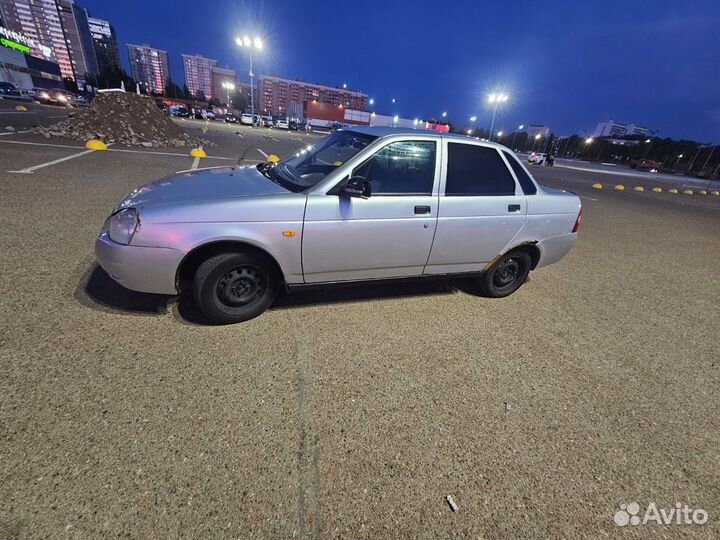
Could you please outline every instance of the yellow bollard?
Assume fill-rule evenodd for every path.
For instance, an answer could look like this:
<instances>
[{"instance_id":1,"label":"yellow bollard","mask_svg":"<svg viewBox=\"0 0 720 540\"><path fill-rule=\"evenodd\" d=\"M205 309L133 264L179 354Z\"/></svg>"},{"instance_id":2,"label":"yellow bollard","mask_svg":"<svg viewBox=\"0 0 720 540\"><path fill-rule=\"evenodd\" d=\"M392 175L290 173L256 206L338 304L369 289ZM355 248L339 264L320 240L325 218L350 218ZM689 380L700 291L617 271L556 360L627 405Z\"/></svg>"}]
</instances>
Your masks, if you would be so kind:
<instances>
[{"instance_id":1,"label":"yellow bollard","mask_svg":"<svg viewBox=\"0 0 720 540\"><path fill-rule=\"evenodd\" d=\"M190 152L190 156L196 158L206 158L207 156L205 152L202 148L193 148Z\"/></svg>"},{"instance_id":2,"label":"yellow bollard","mask_svg":"<svg viewBox=\"0 0 720 540\"><path fill-rule=\"evenodd\" d=\"M615 190L620 191L624 191L625 189L624 185L620 184L615 186Z\"/></svg>"},{"instance_id":3,"label":"yellow bollard","mask_svg":"<svg viewBox=\"0 0 720 540\"><path fill-rule=\"evenodd\" d=\"M103 151L107 150L107 145L101 141L96 139L93 139L86 142L85 146L88 150Z\"/></svg>"},{"instance_id":4,"label":"yellow bollard","mask_svg":"<svg viewBox=\"0 0 720 540\"><path fill-rule=\"evenodd\" d=\"M600 183L595 183L591 186L595 189L603 190L603 185Z\"/></svg>"},{"instance_id":5,"label":"yellow bollard","mask_svg":"<svg viewBox=\"0 0 720 540\"><path fill-rule=\"evenodd\" d=\"M639 192L644 192L645 190L643 186L635 186L634 189L634 191Z\"/></svg>"},{"instance_id":6,"label":"yellow bollard","mask_svg":"<svg viewBox=\"0 0 720 540\"><path fill-rule=\"evenodd\" d=\"M693 190L687 189L683 191L683 194L689 195L693 195Z\"/></svg>"},{"instance_id":7,"label":"yellow bollard","mask_svg":"<svg viewBox=\"0 0 720 540\"><path fill-rule=\"evenodd\" d=\"M678 194L678 189L674 188L672 188L668 190L669 193L674 194Z\"/></svg>"},{"instance_id":8,"label":"yellow bollard","mask_svg":"<svg viewBox=\"0 0 720 540\"><path fill-rule=\"evenodd\" d=\"M658 187L654 187L652 190L653 192L658 193L662 193L662 188Z\"/></svg>"},{"instance_id":9,"label":"yellow bollard","mask_svg":"<svg viewBox=\"0 0 720 540\"><path fill-rule=\"evenodd\" d=\"M706 195L709 193L705 190L700 190L699 189L698 194L702 195Z\"/></svg>"},{"instance_id":10,"label":"yellow bollard","mask_svg":"<svg viewBox=\"0 0 720 540\"><path fill-rule=\"evenodd\" d=\"M718 191L714 190L716 191L711 191L710 194L714 196L720 196L720 191Z\"/></svg>"},{"instance_id":11,"label":"yellow bollard","mask_svg":"<svg viewBox=\"0 0 720 540\"><path fill-rule=\"evenodd\" d=\"M270 154L266 159L267 162L270 163L275 164L279 162L281 160L280 159L277 155L273 154Z\"/></svg>"},{"instance_id":12,"label":"yellow bollard","mask_svg":"<svg viewBox=\"0 0 720 540\"><path fill-rule=\"evenodd\" d=\"M15 107L15 110L19 112L26 112L27 110L27 108L25 106L19 105Z\"/></svg>"}]
</instances>

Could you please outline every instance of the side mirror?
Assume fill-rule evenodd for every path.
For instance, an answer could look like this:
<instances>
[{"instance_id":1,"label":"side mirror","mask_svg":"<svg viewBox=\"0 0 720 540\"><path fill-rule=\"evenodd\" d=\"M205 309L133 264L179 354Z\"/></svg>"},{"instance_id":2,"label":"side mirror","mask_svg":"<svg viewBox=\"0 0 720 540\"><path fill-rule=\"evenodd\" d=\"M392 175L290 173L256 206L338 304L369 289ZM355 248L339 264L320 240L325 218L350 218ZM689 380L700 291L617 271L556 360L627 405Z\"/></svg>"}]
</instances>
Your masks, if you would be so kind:
<instances>
[{"instance_id":1,"label":"side mirror","mask_svg":"<svg viewBox=\"0 0 720 540\"><path fill-rule=\"evenodd\" d=\"M369 198L371 195L371 185L365 178L358 176L354 176L347 181L344 186L340 189L338 194L342 196L360 198Z\"/></svg>"}]
</instances>

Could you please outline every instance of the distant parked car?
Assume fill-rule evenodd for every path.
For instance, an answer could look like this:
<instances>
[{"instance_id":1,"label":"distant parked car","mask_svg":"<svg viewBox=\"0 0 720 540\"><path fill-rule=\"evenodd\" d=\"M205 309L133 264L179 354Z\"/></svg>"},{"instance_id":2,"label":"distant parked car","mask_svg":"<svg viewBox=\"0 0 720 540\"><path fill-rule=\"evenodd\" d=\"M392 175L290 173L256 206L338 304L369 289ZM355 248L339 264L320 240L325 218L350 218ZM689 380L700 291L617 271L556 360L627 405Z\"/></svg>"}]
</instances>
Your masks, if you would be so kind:
<instances>
[{"instance_id":1,"label":"distant parked car","mask_svg":"<svg viewBox=\"0 0 720 540\"><path fill-rule=\"evenodd\" d=\"M457 135L378 127L357 127L339 131L280 162L189 171L140 187L120 201L105 222L95 243L96 259L112 279L131 290L171 295L181 292L193 295L201 311L213 322L228 323L248 320L266 311L280 291L306 285L399 278L439 277L457 274L473 278L481 295L504 298L522 287L532 270L560 261L576 244L581 217L581 200L576 194L538 185L516 156L504 146Z\"/></svg>"},{"instance_id":2,"label":"distant parked car","mask_svg":"<svg viewBox=\"0 0 720 540\"><path fill-rule=\"evenodd\" d=\"M248 113L243 113L245 114L242 114L240 119L240 123L244 125L252 125L253 123L253 118L252 114Z\"/></svg>"},{"instance_id":3,"label":"distant parked car","mask_svg":"<svg viewBox=\"0 0 720 540\"><path fill-rule=\"evenodd\" d=\"M537 165L542 165L546 162L547 158L547 154L543 153L539 153L533 152L529 155L527 162L530 163Z\"/></svg>"},{"instance_id":4,"label":"distant parked car","mask_svg":"<svg viewBox=\"0 0 720 540\"><path fill-rule=\"evenodd\" d=\"M33 97L37 101L44 104L64 106L68 105L70 101L65 91L57 89L37 89L37 91Z\"/></svg>"},{"instance_id":5,"label":"distant parked car","mask_svg":"<svg viewBox=\"0 0 720 540\"><path fill-rule=\"evenodd\" d=\"M238 117L235 114L231 113L227 113L224 118L224 122L227 123L238 123L239 121Z\"/></svg>"},{"instance_id":6,"label":"distant parked car","mask_svg":"<svg viewBox=\"0 0 720 540\"><path fill-rule=\"evenodd\" d=\"M275 123L275 127L279 129L289 129L289 123L287 119L277 119Z\"/></svg>"},{"instance_id":7,"label":"distant parked car","mask_svg":"<svg viewBox=\"0 0 720 540\"><path fill-rule=\"evenodd\" d=\"M7 82L0 82L0 98L9 97L15 98L16 97L20 97L21 93L18 89L13 83Z\"/></svg>"},{"instance_id":8,"label":"distant parked car","mask_svg":"<svg viewBox=\"0 0 720 540\"><path fill-rule=\"evenodd\" d=\"M273 120L271 116L262 116L261 119L262 125L265 127L272 127L273 125Z\"/></svg>"},{"instance_id":9,"label":"distant parked car","mask_svg":"<svg viewBox=\"0 0 720 540\"><path fill-rule=\"evenodd\" d=\"M216 117L215 113L211 110L206 110L208 111L204 111L205 118L211 120L215 120L216 118Z\"/></svg>"}]
</instances>

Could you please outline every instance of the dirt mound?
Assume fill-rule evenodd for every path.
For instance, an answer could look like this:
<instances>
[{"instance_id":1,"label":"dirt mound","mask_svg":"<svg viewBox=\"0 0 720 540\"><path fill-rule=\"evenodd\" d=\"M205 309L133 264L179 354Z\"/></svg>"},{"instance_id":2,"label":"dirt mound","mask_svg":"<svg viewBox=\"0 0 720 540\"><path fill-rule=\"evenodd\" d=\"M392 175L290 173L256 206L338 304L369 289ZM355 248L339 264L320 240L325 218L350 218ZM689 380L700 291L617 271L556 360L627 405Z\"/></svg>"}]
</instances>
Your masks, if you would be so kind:
<instances>
[{"instance_id":1,"label":"dirt mound","mask_svg":"<svg viewBox=\"0 0 720 540\"><path fill-rule=\"evenodd\" d=\"M122 92L99 93L87 109L75 109L68 119L52 126L38 128L37 131L48 137L64 137L82 140L99 139L107 143L116 143L126 145L152 147L179 147L200 145L206 142L190 136L161 111L157 107L153 99L132 93Z\"/></svg>"}]
</instances>

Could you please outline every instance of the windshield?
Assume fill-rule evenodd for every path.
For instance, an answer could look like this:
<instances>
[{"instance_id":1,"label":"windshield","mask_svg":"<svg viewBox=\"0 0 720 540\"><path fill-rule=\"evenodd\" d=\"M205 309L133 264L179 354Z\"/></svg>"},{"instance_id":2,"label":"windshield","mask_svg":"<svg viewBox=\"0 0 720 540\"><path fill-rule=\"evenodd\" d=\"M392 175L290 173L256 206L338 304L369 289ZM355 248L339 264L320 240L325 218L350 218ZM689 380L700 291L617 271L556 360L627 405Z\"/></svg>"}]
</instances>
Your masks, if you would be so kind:
<instances>
[{"instance_id":1,"label":"windshield","mask_svg":"<svg viewBox=\"0 0 720 540\"><path fill-rule=\"evenodd\" d=\"M307 146L279 163L276 171L281 180L291 184L294 189L299 191L304 190L317 184L333 171L369 145L377 137L348 131L337 131L313 145Z\"/></svg>"}]
</instances>

